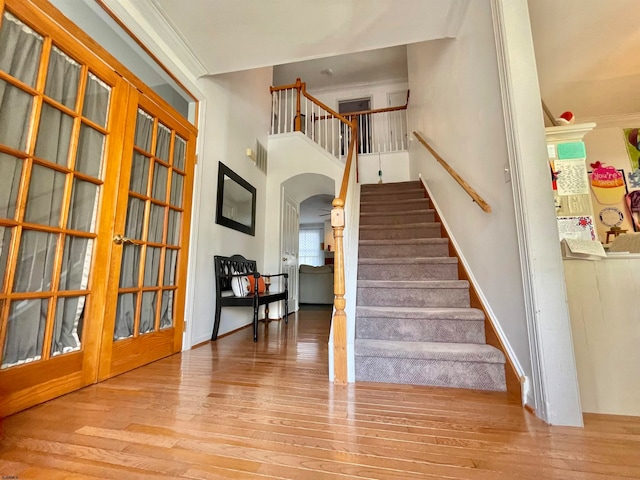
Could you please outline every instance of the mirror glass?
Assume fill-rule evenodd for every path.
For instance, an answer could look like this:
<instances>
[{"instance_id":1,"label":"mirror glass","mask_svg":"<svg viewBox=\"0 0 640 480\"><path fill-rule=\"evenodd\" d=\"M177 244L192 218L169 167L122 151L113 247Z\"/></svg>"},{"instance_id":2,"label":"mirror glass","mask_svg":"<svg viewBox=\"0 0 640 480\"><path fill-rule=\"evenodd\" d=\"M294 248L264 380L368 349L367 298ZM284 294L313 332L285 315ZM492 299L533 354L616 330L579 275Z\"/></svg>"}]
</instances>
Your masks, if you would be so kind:
<instances>
[{"instance_id":1,"label":"mirror glass","mask_svg":"<svg viewBox=\"0 0 640 480\"><path fill-rule=\"evenodd\" d=\"M218 191L216 223L251 235L255 235L256 189L221 162L219 163L218 184Z\"/></svg>"}]
</instances>

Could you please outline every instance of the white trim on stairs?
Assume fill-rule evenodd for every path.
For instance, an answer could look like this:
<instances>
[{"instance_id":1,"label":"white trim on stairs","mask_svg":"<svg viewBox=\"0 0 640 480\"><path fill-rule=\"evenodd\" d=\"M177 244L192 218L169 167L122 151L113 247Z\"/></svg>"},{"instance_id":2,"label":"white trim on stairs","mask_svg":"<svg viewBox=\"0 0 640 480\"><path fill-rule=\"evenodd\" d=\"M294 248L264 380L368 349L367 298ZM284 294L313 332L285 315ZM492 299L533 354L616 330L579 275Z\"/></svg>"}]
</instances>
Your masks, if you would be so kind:
<instances>
[{"instance_id":1,"label":"white trim on stairs","mask_svg":"<svg viewBox=\"0 0 640 480\"><path fill-rule=\"evenodd\" d=\"M531 388L530 380L526 375L512 347L511 346L505 333L498 321L487 299L474 276L471 268L463 255L462 250L452 234L445 218L440 215L440 220L449 235L449 239L454 246L459 255L459 259L466 270L470 281L474 287L489 316L488 319L491 323L517 373L518 377L525 379L522 385L522 404L525 404ZM419 174L419 178L427 192L429 198L437 212L441 211L422 175L423 174ZM504 368L510 368L506 363Z\"/></svg>"}]
</instances>

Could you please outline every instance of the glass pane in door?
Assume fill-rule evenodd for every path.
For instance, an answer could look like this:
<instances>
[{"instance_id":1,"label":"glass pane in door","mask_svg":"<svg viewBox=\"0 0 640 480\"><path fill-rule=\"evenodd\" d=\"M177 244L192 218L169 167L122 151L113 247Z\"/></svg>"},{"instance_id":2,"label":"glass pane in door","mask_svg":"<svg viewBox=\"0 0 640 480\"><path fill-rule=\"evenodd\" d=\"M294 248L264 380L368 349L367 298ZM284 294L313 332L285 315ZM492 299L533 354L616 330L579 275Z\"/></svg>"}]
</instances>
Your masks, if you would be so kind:
<instances>
[{"instance_id":1,"label":"glass pane in door","mask_svg":"<svg viewBox=\"0 0 640 480\"><path fill-rule=\"evenodd\" d=\"M0 281L4 284L0 294L0 303L9 306L0 311L0 332L4 332L2 347L2 368L46 359L80 349L85 308L91 301L89 287L93 258L99 197L103 183L101 179L105 141L108 134L105 122L89 125L81 113L95 111L106 117L112 88L101 82L102 94L92 106L83 105L89 87L98 77L91 78L83 64L49 39L37 33L6 11L0 29L0 69L4 74L0 84L0 147L22 152L16 157L0 152ZM35 134L35 146L26 142ZM75 54L82 56L80 48ZM36 23L43 19L31 19Z\"/></svg>"},{"instance_id":2,"label":"glass pane in door","mask_svg":"<svg viewBox=\"0 0 640 480\"><path fill-rule=\"evenodd\" d=\"M82 115L91 121L102 127L106 127L110 102L111 88L92 73L89 73L84 98Z\"/></svg>"},{"instance_id":3,"label":"glass pane in door","mask_svg":"<svg viewBox=\"0 0 640 480\"><path fill-rule=\"evenodd\" d=\"M86 297L75 297L59 298L57 304L51 348L51 356L54 356L79 350L81 346L82 332Z\"/></svg>"},{"instance_id":4,"label":"glass pane in door","mask_svg":"<svg viewBox=\"0 0 640 480\"><path fill-rule=\"evenodd\" d=\"M62 203L66 179L66 175L49 168L38 165L34 165L32 171L27 200L27 205L24 219L26 222L52 226L58 226L60 222L60 217L63 207Z\"/></svg>"},{"instance_id":5,"label":"glass pane in door","mask_svg":"<svg viewBox=\"0 0 640 480\"><path fill-rule=\"evenodd\" d=\"M114 339L120 339L145 335L174 325L173 305L177 260L179 256L183 198L185 179L184 171L185 166L186 142L165 124L140 108L136 117L136 125L130 172L127 181L129 192L127 212L124 222L124 236L120 272L119 298L114 328ZM134 294L139 305L132 300Z\"/></svg>"},{"instance_id":6,"label":"glass pane in door","mask_svg":"<svg viewBox=\"0 0 640 480\"><path fill-rule=\"evenodd\" d=\"M15 150L26 151L27 147L28 129L30 116L33 105L33 97L28 93L10 84L4 80L0 79L0 96L2 99L2 109L6 111L10 106L11 112L11 117L0 118L0 143Z\"/></svg>"},{"instance_id":7,"label":"glass pane in door","mask_svg":"<svg viewBox=\"0 0 640 480\"><path fill-rule=\"evenodd\" d=\"M161 319L160 328L162 329L171 327L173 324L173 305L174 291L163 291L162 302Z\"/></svg>"},{"instance_id":8,"label":"glass pane in door","mask_svg":"<svg viewBox=\"0 0 640 480\"><path fill-rule=\"evenodd\" d=\"M23 161L12 156L0 153L0 218L10 219L14 219L18 193L22 171Z\"/></svg>"},{"instance_id":9,"label":"glass pane in door","mask_svg":"<svg viewBox=\"0 0 640 480\"><path fill-rule=\"evenodd\" d=\"M78 90L80 75L80 65L68 56L58 48L54 46L51 50L50 54L45 91L46 95L69 108L74 109Z\"/></svg>"},{"instance_id":10,"label":"glass pane in door","mask_svg":"<svg viewBox=\"0 0 640 480\"><path fill-rule=\"evenodd\" d=\"M33 230L23 230L22 232L20 245L17 262L15 269L15 276L13 288L13 292L38 292L49 291L51 288L53 268L54 264L56 247L58 236L55 234Z\"/></svg>"},{"instance_id":11,"label":"glass pane in door","mask_svg":"<svg viewBox=\"0 0 640 480\"><path fill-rule=\"evenodd\" d=\"M43 42L43 37L34 31L6 10L3 15L2 27L0 30L0 45L13 45L13 48L4 48L0 49L0 69L31 87L35 87L35 83L37 76L39 63Z\"/></svg>"},{"instance_id":12,"label":"glass pane in door","mask_svg":"<svg viewBox=\"0 0 640 480\"><path fill-rule=\"evenodd\" d=\"M73 131L74 122L73 117L50 105L44 104L42 108L39 130L36 143L35 156L59 165L67 166L70 146L70 142Z\"/></svg>"},{"instance_id":13,"label":"glass pane in door","mask_svg":"<svg viewBox=\"0 0 640 480\"><path fill-rule=\"evenodd\" d=\"M0 226L0 292L2 292L4 283L6 267L8 258L9 248L11 240L11 230L12 229ZM0 315L2 312L0 308Z\"/></svg>"},{"instance_id":14,"label":"glass pane in door","mask_svg":"<svg viewBox=\"0 0 640 480\"><path fill-rule=\"evenodd\" d=\"M4 347L3 351L1 369L41 359L49 299L15 300L11 304Z\"/></svg>"}]
</instances>

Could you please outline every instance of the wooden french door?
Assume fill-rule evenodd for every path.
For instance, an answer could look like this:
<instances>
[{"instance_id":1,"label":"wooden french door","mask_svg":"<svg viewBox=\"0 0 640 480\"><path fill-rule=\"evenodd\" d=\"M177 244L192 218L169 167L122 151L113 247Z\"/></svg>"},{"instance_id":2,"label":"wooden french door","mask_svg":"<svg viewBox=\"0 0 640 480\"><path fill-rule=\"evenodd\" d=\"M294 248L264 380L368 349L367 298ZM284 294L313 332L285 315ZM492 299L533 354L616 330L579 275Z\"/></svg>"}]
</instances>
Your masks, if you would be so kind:
<instances>
[{"instance_id":1,"label":"wooden french door","mask_svg":"<svg viewBox=\"0 0 640 480\"><path fill-rule=\"evenodd\" d=\"M132 84L65 30L49 19L34 3L17 0L0 1L0 122L0 416L4 416L180 350L181 345L188 232L194 158L195 129L165 104L140 93ZM119 329L118 310L126 312L132 328L130 338ZM132 262L124 249L133 244L139 251ZM128 294L136 297L132 308L120 308Z\"/></svg>"},{"instance_id":2,"label":"wooden french door","mask_svg":"<svg viewBox=\"0 0 640 480\"><path fill-rule=\"evenodd\" d=\"M107 310L99 377L103 379L129 370L176 352L181 348L183 325L185 269L179 269L180 262L185 263L188 230L186 221L190 216L189 202L185 200L185 192L192 190L192 162L187 160L194 158L195 136L180 120L167 115L164 109L135 91L130 99L128 116L130 128L136 134L126 139L119 186L110 270L109 289L107 293Z\"/></svg>"}]
</instances>

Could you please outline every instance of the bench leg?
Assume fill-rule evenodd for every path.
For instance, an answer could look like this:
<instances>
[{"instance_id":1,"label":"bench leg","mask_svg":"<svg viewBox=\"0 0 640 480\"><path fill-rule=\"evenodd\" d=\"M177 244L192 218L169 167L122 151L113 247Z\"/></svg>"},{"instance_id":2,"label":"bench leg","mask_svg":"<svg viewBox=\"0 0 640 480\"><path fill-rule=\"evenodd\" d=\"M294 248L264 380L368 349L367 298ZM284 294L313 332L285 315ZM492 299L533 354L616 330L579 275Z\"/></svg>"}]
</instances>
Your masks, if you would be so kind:
<instances>
[{"instance_id":1,"label":"bench leg","mask_svg":"<svg viewBox=\"0 0 640 480\"><path fill-rule=\"evenodd\" d=\"M285 324L288 324L288 299L286 296L284 301L285 305Z\"/></svg>"},{"instance_id":2,"label":"bench leg","mask_svg":"<svg viewBox=\"0 0 640 480\"><path fill-rule=\"evenodd\" d=\"M258 316L259 306L257 301L254 301L254 305L253 326L253 336L254 342L257 342L258 338Z\"/></svg>"},{"instance_id":3,"label":"bench leg","mask_svg":"<svg viewBox=\"0 0 640 480\"><path fill-rule=\"evenodd\" d=\"M217 339L220 324L221 310L221 306L219 302L216 302L215 314L214 325L211 340L214 341Z\"/></svg>"}]
</instances>

